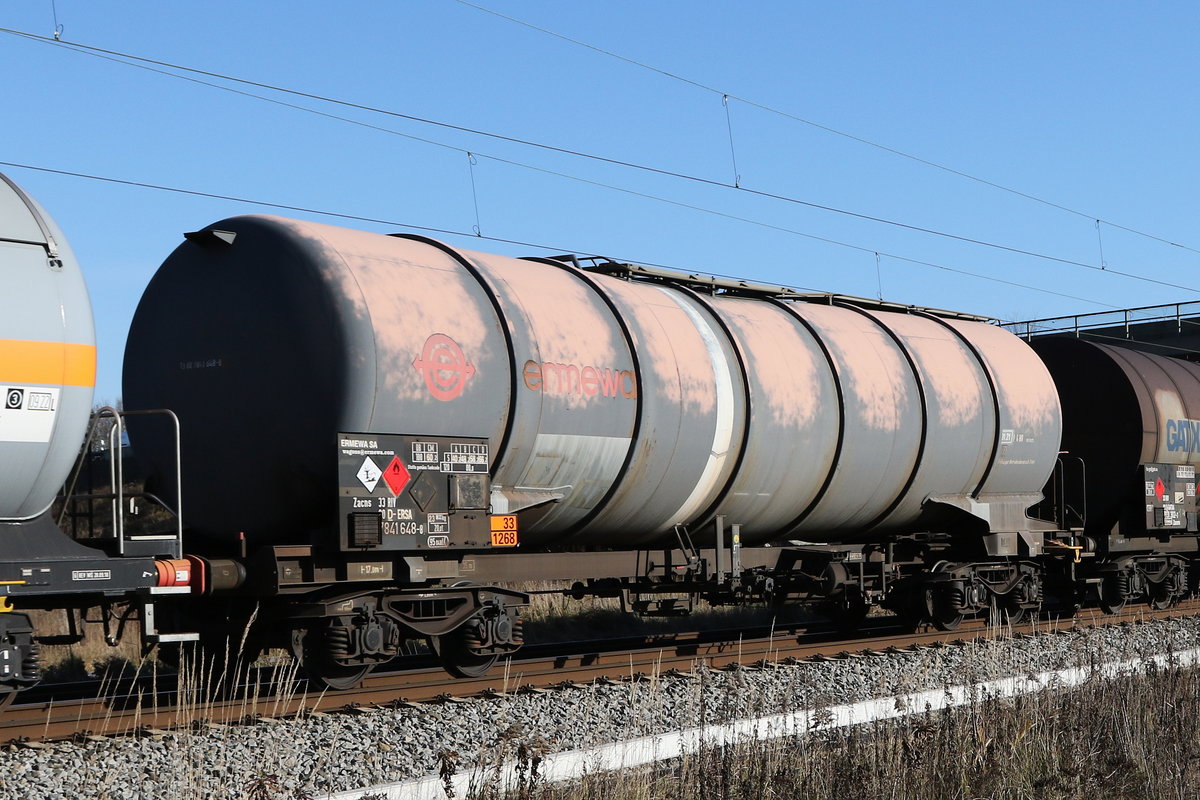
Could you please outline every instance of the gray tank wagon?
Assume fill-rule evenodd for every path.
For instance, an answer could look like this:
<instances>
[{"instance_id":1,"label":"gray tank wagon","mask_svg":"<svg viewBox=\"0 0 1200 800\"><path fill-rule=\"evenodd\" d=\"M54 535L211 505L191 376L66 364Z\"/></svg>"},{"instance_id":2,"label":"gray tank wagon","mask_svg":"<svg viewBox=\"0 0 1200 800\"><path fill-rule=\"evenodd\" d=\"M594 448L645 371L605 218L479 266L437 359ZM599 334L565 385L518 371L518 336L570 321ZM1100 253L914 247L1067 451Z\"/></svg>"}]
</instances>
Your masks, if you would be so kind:
<instances>
[{"instance_id":1,"label":"gray tank wagon","mask_svg":"<svg viewBox=\"0 0 1200 800\"><path fill-rule=\"evenodd\" d=\"M243 532L251 544L284 542L301 530L336 527L332 500L319 487L332 485L331 431L475 436L487 441L493 511L522 513L522 543L531 545L633 547L661 540L679 526L701 530L719 515L739 523L745 544L790 537L821 541L870 538L883 531L927 528L933 521L971 517L980 531L1020 529L1056 461L1061 422L1053 382L1035 355L1013 335L976 319L822 299L818 302L704 293L680 285L584 270L553 259L520 260L452 248L432 240L379 235L272 217L239 217L191 235L167 260L145 293L132 325L126 352L125 400L132 407L171 407L184 424L185 506L196 532L229 540ZM161 462L171 442L146 433L136 443L142 454Z\"/></svg>"},{"instance_id":2,"label":"gray tank wagon","mask_svg":"<svg viewBox=\"0 0 1200 800\"><path fill-rule=\"evenodd\" d=\"M0 390L4 391L0 411L0 521L32 519L48 509L75 462L90 417L96 367L96 351L91 306L83 274L62 232L39 204L5 176L0 173L0 282Z\"/></svg>"},{"instance_id":3,"label":"gray tank wagon","mask_svg":"<svg viewBox=\"0 0 1200 800\"><path fill-rule=\"evenodd\" d=\"M192 548L211 563L245 565L240 571L211 570L210 591L278 603L265 613L287 619L293 652L332 687L352 682L395 648L381 643L426 634L455 671L476 672L519 643L519 594L496 589L508 581L566 578L576 594L615 594L642 613L676 613L679 592L720 602L769 597L815 597L851 621L884 599L907 615L946 625L999 601L1014 615L1039 606L1045 522L1026 516L1055 466L1062 420L1054 385L1040 361L1022 341L980 317L698 277L596 260L584 266L572 257L517 259L458 249L424 237L381 235L268 216L229 218L188 235L151 281L135 314L125 354L125 401L131 408L171 407L182 421L183 498ZM132 433L140 454L168 474L169 431L144 421ZM247 618L245 606L225 619Z\"/></svg>"}]
</instances>

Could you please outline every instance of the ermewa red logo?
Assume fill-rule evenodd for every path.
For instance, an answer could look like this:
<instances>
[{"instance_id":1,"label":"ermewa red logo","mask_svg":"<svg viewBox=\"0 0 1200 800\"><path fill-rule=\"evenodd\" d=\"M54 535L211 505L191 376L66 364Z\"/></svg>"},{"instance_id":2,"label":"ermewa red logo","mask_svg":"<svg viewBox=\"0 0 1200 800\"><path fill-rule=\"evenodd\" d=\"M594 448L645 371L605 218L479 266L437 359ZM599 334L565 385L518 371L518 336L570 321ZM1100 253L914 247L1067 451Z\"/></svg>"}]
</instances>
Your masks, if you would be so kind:
<instances>
[{"instance_id":1,"label":"ermewa red logo","mask_svg":"<svg viewBox=\"0 0 1200 800\"><path fill-rule=\"evenodd\" d=\"M436 333L428 337L424 344L421 355L413 362L413 366L422 373L427 387L434 398L440 401L452 401L461 395L469 378L475 374L475 368L467 360L460 346L446 334Z\"/></svg>"}]
</instances>

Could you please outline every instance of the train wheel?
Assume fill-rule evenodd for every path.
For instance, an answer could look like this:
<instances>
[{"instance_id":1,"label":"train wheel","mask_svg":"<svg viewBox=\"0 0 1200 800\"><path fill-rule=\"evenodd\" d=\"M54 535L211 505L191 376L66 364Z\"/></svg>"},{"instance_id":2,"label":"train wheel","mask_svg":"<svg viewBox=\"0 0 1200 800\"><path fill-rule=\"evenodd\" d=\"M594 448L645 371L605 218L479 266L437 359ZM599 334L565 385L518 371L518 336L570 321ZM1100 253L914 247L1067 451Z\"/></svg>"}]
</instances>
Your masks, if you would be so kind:
<instances>
[{"instance_id":1,"label":"train wheel","mask_svg":"<svg viewBox=\"0 0 1200 800\"><path fill-rule=\"evenodd\" d=\"M910 587L895 591L888 599L888 607L896 612L903 628L912 632L918 631L928 624L933 623L934 610L932 590L928 588Z\"/></svg>"},{"instance_id":2,"label":"train wheel","mask_svg":"<svg viewBox=\"0 0 1200 800\"><path fill-rule=\"evenodd\" d=\"M1101 609L1104 613L1112 615L1119 614L1125 607L1128 602L1124 599L1117 601L1106 601L1101 598L1100 605Z\"/></svg>"},{"instance_id":3,"label":"train wheel","mask_svg":"<svg viewBox=\"0 0 1200 800\"><path fill-rule=\"evenodd\" d=\"M1017 625L1023 623L1027 617L1029 610L1018 603L1010 603L1005 604L1002 609L1004 621L1011 625Z\"/></svg>"},{"instance_id":4,"label":"train wheel","mask_svg":"<svg viewBox=\"0 0 1200 800\"><path fill-rule=\"evenodd\" d=\"M346 666L328 663L302 664L310 682L322 688L338 691L350 689L359 685L374 670L374 665Z\"/></svg>"},{"instance_id":5,"label":"train wheel","mask_svg":"<svg viewBox=\"0 0 1200 800\"><path fill-rule=\"evenodd\" d=\"M932 589L925 589L925 606L927 610L927 620L940 631L952 631L957 629L964 620L964 613L950 602L943 591L936 591Z\"/></svg>"},{"instance_id":6,"label":"train wheel","mask_svg":"<svg viewBox=\"0 0 1200 800\"><path fill-rule=\"evenodd\" d=\"M1166 582L1150 586L1148 605L1155 610L1164 610L1172 606L1178 601L1178 597L1171 591L1171 586Z\"/></svg>"},{"instance_id":7,"label":"train wheel","mask_svg":"<svg viewBox=\"0 0 1200 800\"><path fill-rule=\"evenodd\" d=\"M298 628L293 630L290 642L290 648L293 656L298 660L310 683L318 688L339 691L353 688L361 683L374 668L375 664L357 665L338 664L321 646L320 632L304 628Z\"/></svg>"},{"instance_id":8,"label":"train wheel","mask_svg":"<svg viewBox=\"0 0 1200 800\"><path fill-rule=\"evenodd\" d=\"M1187 593L1187 575L1182 567L1177 566L1164 572L1158 582L1148 581L1147 592L1149 606L1156 610L1163 610L1179 602Z\"/></svg>"},{"instance_id":9,"label":"train wheel","mask_svg":"<svg viewBox=\"0 0 1200 800\"><path fill-rule=\"evenodd\" d=\"M926 605L929 610L929 621L940 631L952 631L957 629L963 621L965 616L962 605L962 592L958 589L953 589L942 587L926 589Z\"/></svg>"},{"instance_id":10,"label":"train wheel","mask_svg":"<svg viewBox=\"0 0 1200 800\"><path fill-rule=\"evenodd\" d=\"M1123 575L1117 574L1105 577L1099 588L1099 605L1106 614L1118 614L1125 608L1128 599L1122 591L1127 582Z\"/></svg>"},{"instance_id":11,"label":"train wheel","mask_svg":"<svg viewBox=\"0 0 1200 800\"><path fill-rule=\"evenodd\" d=\"M1161 597L1156 597L1152 596L1149 600L1149 605L1152 610L1164 610L1170 607L1174 604L1174 598L1169 596Z\"/></svg>"},{"instance_id":12,"label":"train wheel","mask_svg":"<svg viewBox=\"0 0 1200 800\"><path fill-rule=\"evenodd\" d=\"M964 619L964 614L946 610L941 610L935 612L931 620L933 624L938 630L945 631L953 631L959 628Z\"/></svg>"},{"instance_id":13,"label":"train wheel","mask_svg":"<svg viewBox=\"0 0 1200 800\"><path fill-rule=\"evenodd\" d=\"M987 624L991 626L1014 625L1020 624L1025 619L1025 610L1020 604L1005 597L994 597L987 611Z\"/></svg>"},{"instance_id":14,"label":"train wheel","mask_svg":"<svg viewBox=\"0 0 1200 800\"><path fill-rule=\"evenodd\" d=\"M478 678L488 673L499 657L495 654L484 654L475 652L470 645L475 639L474 631L468 630L469 625L464 625L447 634L429 637L430 647L437 655L444 669L452 675L461 678Z\"/></svg>"},{"instance_id":15,"label":"train wheel","mask_svg":"<svg viewBox=\"0 0 1200 800\"><path fill-rule=\"evenodd\" d=\"M1006 624L1012 626L1019 625L1038 612L1037 608L1032 609L1022 603L1023 598L1026 603L1030 602L1028 593L1018 596L1014 593L994 599L989 610L989 624Z\"/></svg>"}]
</instances>

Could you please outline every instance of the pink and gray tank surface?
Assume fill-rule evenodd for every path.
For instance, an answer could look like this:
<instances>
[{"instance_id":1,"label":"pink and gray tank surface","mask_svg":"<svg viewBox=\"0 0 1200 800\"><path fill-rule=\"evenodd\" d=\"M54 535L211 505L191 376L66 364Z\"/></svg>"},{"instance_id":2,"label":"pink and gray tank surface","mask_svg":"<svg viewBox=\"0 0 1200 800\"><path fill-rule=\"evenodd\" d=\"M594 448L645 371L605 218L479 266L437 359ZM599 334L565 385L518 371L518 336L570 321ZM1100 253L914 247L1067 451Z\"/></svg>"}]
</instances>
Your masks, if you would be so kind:
<instances>
[{"instance_id":1,"label":"pink and gray tank surface","mask_svg":"<svg viewBox=\"0 0 1200 800\"><path fill-rule=\"evenodd\" d=\"M0 173L0 522L30 519L46 511L66 479L81 446L91 410L95 374L96 352L90 300L80 268L61 231L42 207L10 179Z\"/></svg>"},{"instance_id":2,"label":"pink and gray tank surface","mask_svg":"<svg viewBox=\"0 0 1200 800\"><path fill-rule=\"evenodd\" d=\"M150 283L133 320L125 357L125 403L130 408L170 407L179 414L183 430L184 501L196 532L224 538L243 530L251 541L285 540L332 525L336 432L486 436L493 478L492 513L525 510L523 544L633 546L660 539L679 523L696 529L717 514L742 525L744 543L776 539L837 540L964 519L995 530L1017 530L1056 462L1061 423L1056 389L1037 356L1015 335L975 319L836 302L805 302L699 293L670 283L624 279L552 261L475 253L417 237L387 236L268 216L230 218L188 236ZM143 455L165 464L168 439L146 424L133 438Z\"/></svg>"}]
</instances>

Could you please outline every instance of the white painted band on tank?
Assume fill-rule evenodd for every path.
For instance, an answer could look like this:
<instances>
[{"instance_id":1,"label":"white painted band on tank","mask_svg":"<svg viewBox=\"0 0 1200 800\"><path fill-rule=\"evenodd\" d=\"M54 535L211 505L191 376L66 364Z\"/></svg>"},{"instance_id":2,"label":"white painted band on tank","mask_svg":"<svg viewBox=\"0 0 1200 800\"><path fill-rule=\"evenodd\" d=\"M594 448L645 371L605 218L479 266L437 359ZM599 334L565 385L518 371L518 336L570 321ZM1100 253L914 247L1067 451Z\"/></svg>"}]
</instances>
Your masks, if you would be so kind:
<instances>
[{"instance_id":1,"label":"white painted band on tank","mask_svg":"<svg viewBox=\"0 0 1200 800\"><path fill-rule=\"evenodd\" d=\"M722 344L722 337L713 329L711 321L675 292L661 287L660 290L679 306L694 324L704 344L713 368L715 383L715 404L716 418L712 445L705 468L692 492L680 508L669 517L668 525L672 526L685 523L712 501L734 438L734 424L736 405L733 383L730 374L731 367Z\"/></svg>"}]
</instances>

